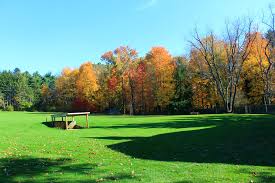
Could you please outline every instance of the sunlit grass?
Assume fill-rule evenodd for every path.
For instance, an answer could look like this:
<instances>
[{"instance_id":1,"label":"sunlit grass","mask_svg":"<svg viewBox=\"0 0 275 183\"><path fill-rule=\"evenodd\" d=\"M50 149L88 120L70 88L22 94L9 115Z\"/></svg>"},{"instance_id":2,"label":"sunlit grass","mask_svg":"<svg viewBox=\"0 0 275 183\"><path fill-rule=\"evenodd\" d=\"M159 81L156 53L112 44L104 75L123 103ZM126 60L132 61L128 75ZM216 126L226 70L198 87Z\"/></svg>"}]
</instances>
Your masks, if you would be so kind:
<instances>
[{"instance_id":1,"label":"sunlit grass","mask_svg":"<svg viewBox=\"0 0 275 183\"><path fill-rule=\"evenodd\" d=\"M232 114L214 115L182 116L90 116L90 129L84 129L67 131L48 127L42 124L50 115L46 113L6 112L0 112L0 182L126 182L251 182L271 182L275 180L275 117L270 115L236 115ZM78 124L85 125L85 117L75 118Z\"/></svg>"}]
</instances>

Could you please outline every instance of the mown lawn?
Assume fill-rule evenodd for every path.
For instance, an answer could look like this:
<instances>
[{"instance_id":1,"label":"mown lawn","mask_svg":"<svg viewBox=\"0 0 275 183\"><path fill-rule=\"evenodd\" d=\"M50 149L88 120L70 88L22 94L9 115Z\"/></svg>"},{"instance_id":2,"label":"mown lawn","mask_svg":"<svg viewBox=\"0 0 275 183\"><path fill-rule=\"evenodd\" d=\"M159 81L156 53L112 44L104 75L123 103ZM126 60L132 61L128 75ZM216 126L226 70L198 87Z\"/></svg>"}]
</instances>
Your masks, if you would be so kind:
<instances>
[{"instance_id":1,"label":"mown lawn","mask_svg":"<svg viewBox=\"0 0 275 183\"><path fill-rule=\"evenodd\" d=\"M91 116L90 121L90 129L85 129L66 131L47 127L43 123L50 114L44 113L10 112L0 112L0 182L137 182L172 182L176 183L195 182L275 182L275 116L267 115L232 115L225 114L221 115L175 116ZM78 118L77 121L84 122L84 118Z\"/></svg>"}]
</instances>

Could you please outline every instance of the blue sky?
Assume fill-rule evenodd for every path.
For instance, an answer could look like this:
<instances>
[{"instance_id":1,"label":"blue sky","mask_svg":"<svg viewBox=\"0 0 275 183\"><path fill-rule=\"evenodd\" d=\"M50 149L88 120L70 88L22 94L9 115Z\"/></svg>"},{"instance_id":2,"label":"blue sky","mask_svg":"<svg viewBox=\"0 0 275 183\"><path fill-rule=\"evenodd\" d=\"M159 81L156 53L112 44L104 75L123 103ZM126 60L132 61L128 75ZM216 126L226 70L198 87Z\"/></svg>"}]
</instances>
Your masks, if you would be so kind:
<instances>
[{"instance_id":1,"label":"blue sky","mask_svg":"<svg viewBox=\"0 0 275 183\"><path fill-rule=\"evenodd\" d=\"M37 70L41 73L51 72L57 74L65 67L76 67L86 61L99 62L102 54L108 50L112 50L121 45L128 45L138 51L141 56L148 52L152 46L164 46L174 55L181 55L187 52L189 48L188 40L190 40L195 26L203 33L212 30L221 34L226 20L233 20L238 17L249 16L261 16L267 9L272 0L0 0L0 70L19 68L24 71L33 72Z\"/></svg>"}]
</instances>

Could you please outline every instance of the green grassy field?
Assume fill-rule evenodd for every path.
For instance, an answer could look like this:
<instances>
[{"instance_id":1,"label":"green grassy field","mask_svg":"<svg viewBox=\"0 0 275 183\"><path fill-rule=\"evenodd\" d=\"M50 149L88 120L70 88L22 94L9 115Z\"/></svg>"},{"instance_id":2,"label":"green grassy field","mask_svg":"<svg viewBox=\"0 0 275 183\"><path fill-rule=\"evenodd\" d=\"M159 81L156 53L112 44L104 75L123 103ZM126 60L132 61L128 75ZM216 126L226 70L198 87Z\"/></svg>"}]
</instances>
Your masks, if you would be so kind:
<instances>
[{"instance_id":1,"label":"green grassy field","mask_svg":"<svg viewBox=\"0 0 275 183\"><path fill-rule=\"evenodd\" d=\"M228 115L168 116L91 116L90 121L90 129L72 130L68 131L46 127L43 123L49 114L45 113L10 112L0 112L0 182L107 182L172 182L176 183L199 182L275 182L275 116L267 115ZM84 122L83 118L78 118L77 121Z\"/></svg>"}]
</instances>

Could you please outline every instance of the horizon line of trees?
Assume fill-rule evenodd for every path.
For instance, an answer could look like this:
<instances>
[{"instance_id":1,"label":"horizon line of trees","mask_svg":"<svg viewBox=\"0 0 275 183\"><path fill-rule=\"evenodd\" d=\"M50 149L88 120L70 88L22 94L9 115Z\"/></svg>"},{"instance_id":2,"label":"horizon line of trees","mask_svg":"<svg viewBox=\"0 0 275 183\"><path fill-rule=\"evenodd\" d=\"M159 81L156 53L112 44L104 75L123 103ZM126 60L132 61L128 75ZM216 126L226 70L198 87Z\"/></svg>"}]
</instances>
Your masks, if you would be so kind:
<instances>
[{"instance_id":1,"label":"horizon line of trees","mask_svg":"<svg viewBox=\"0 0 275 183\"><path fill-rule=\"evenodd\" d=\"M192 48L188 57L181 56L173 57L165 47L154 47L143 57L138 56L138 51L127 46L121 46L112 51L108 51L101 56L101 63L95 65L90 62L83 63L78 69L64 68L59 77L51 74L41 75L37 72L31 74L27 72L22 72L17 68L13 71L0 71L0 109L7 110L30 110L53 111L77 111L86 110L94 112L107 112L112 113L135 114L161 113L165 112L174 113L187 113L193 110L220 108L227 112L234 112L235 106L264 105L267 113L269 105L275 103L274 87L275 59L275 37L274 14L271 10L271 22L265 22L268 28L264 33L257 30L250 19L236 21L232 24L226 24L225 35L220 37L211 32L205 36L200 36L197 29L191 42Z\"/></svg>"}]
</instances>

